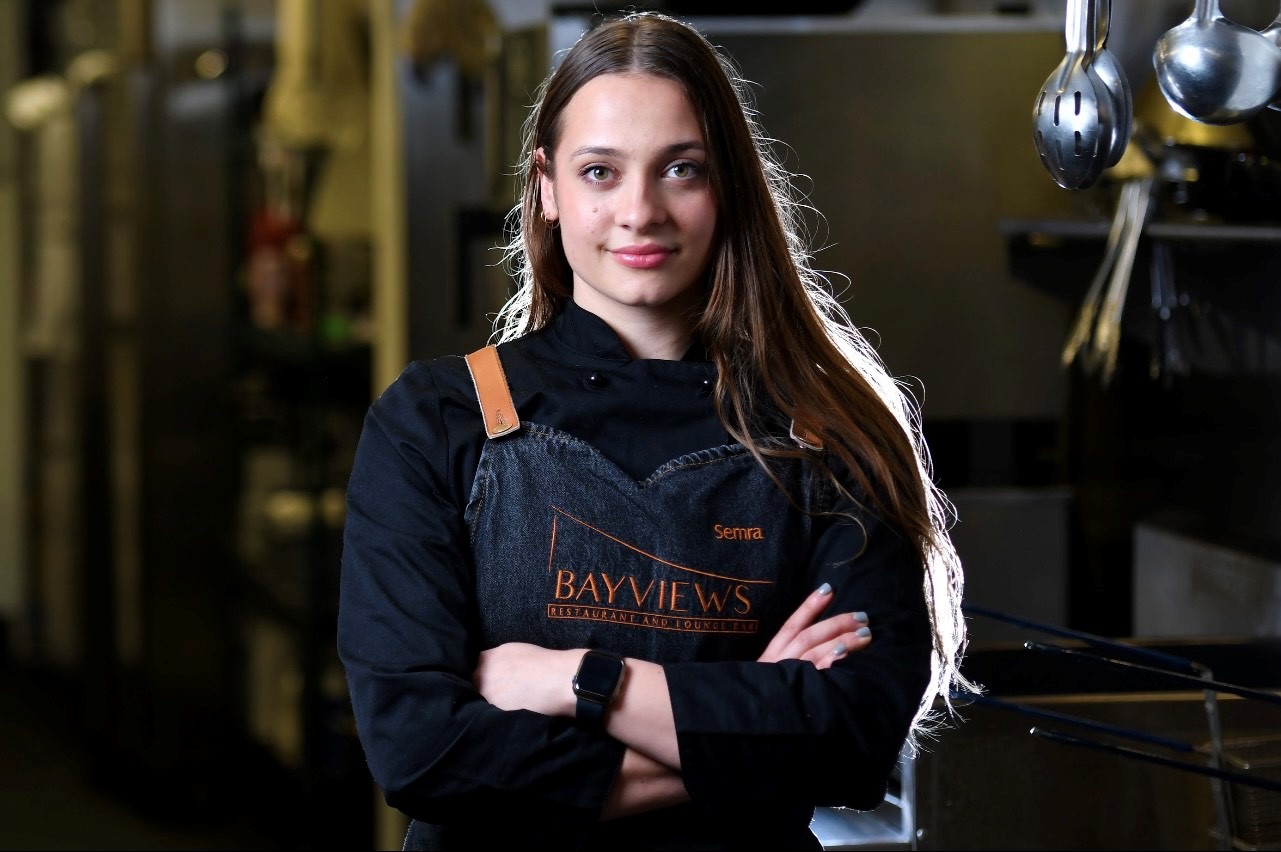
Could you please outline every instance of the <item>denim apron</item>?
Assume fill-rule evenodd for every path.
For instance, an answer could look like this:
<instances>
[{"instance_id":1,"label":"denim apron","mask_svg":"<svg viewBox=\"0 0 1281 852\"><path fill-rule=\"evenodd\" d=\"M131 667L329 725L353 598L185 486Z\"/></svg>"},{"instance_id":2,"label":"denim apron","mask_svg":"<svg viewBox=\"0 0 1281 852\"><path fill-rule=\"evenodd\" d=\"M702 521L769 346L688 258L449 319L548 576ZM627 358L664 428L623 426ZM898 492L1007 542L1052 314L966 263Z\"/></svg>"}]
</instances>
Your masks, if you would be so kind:
<instances>
[{"instance_id":1,"label":"denim apron","mask_svg":"<svg viewBox=\"0 0 1281 852\"><path fill-rule=\"evenodd\" d=\"M560 430L530 423L513 436L488 440L483 450L465 516L475 562L476 597L483 648L510 642L527 642L554 649L601 648L652 662L755 659L805 594L812 518L796 509L744 446L734 444L704 449L666 462L642 481L636 481L589 444ZM782 479L805 509L815 509L802 464L777 465Z\"/></svg>"},{"instance_id":2,"label":"denim apron","mask_svg":"<svg viewBox=\"0 0 1281 852\"><path fill-rule=\"evenodd\" d=\"M499 418L504 433L485 441L464 515L474 561L476 606L483 649L509 642L526 642L553 649L600 648L653 663L756 659L781 625L811 589L805 587L812 544L812 512L831 505L831 488L810 463L794 459L770 461L786 494L741 443L706 448L666 462L639 482L588 443L559 429L529 422L514 425ZM411 836L427 827L413 825Z\"/></svg>"}]
</instances>

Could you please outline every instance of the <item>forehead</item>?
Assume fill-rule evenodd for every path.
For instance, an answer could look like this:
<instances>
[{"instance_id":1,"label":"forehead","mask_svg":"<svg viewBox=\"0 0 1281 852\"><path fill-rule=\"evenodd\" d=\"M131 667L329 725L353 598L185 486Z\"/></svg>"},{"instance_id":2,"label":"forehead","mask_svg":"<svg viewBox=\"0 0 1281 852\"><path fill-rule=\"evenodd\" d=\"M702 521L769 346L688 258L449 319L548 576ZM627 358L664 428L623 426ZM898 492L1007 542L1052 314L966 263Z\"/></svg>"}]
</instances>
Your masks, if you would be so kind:
<instances>
[{"instance_id":1,"label":"forehead","mask_svg":"<svg viewBox=\"0 0 1281 852\"><path fill-rule=\"evenodd\" d=\"M561 117L561 133L557 153L570 153L581 147L610 148L621 152L638 154L667 147L678 142L704 143L701 122L682 87L670 79L648 74L603 74L587 82L572 96Z\"/></svg>"}]
</instances>

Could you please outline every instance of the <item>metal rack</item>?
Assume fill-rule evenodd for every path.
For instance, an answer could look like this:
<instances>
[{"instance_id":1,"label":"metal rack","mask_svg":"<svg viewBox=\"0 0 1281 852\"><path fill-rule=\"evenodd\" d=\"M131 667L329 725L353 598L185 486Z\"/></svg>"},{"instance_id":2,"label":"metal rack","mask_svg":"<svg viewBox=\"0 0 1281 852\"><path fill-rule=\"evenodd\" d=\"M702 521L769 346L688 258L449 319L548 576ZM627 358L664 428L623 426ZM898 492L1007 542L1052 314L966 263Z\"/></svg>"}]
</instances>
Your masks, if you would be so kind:
<instances>
[{"instance_id":1,"label":"metal rack","mask_svg":"<svg viewBox=\"0 0 1281 852\"><path fill-rule=\"evenodd\" d=\"M1221 849L1261 850L1281 848L1281 735L1225 739L1219 704L1219 693L1281 706L1281 692L1256 689L1216 679L1210 666L1198 661L1079 631L1034 622L994 610L966 604L967 614L993 619L1035 631L1082 642L1095 652L1072 649L1053 643L1030 641L1023 643L1028 650L1059 655L1084 665L1102 665L1169 684L1203 689L1207 740L1193 743L1148 732L972 693L956 693L956 700L969 700L1031 716L1043 722L1080 728L1108 738L1100 739L1038 724L1028 731L1031 735L1069 746L1091 749L1209 777L1217 821L1214 837ZM1118 743L1116 739L1142 743L1185 756L1181 758Z\"/></svg>"}]
</instances>

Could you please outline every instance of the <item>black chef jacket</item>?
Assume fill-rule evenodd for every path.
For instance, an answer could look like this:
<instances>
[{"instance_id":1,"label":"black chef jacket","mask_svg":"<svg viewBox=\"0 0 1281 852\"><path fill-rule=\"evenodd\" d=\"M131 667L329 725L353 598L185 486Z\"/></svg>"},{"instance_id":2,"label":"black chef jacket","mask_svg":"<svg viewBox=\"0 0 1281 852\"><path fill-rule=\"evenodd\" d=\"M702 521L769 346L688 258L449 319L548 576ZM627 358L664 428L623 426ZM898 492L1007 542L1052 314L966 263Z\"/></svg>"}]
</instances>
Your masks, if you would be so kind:
<instances>
[{"instance_id":1,"label":"black chef jacket","mask_svg":"<svg viewBox=\"0 0 1281 852\"><path fill-rule=\"evenodd\" d=\"M647 815L596 823L622 758L623 746L605 734L582 730L572 719L498 710L484 702L470 682L478 654L470 596L472 569L463 514L485 437L473 386L461 356L412 363L369 408L349 484L338 620L338 645L368 766L390 805L423 822L475 827L477 839L520 838L524 846L627 848L629 822L648 819L670 823L670 848L681 848L681 824L710 812L735 814L721 849L786 843L819 804L873 808L881 799L929 677L931 640L921 564L909 543L860 506L846 505L863 523L819 517L816 549L807 557L810 588L829 582L835 592L827 613L867 611L873 642L821 672L808 663L702 662L665 664L689 805ZM563 430L586 441L639 480L673 457L730 442L709 395L715 372L696 347L683 361L632 360L608 324L572 303L547 328L500 347L503 364L520 418Z\"/></svg>"}]
</instances>

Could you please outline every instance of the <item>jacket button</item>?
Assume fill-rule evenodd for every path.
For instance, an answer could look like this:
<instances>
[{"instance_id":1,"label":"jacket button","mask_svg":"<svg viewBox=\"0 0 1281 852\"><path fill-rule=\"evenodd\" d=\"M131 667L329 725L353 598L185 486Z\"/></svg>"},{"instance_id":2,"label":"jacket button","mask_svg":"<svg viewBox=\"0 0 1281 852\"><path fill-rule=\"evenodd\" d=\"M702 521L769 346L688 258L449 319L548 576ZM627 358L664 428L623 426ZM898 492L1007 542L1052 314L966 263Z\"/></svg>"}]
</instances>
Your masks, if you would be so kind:
<instances>
[{"instance_id":1,"label":"jacket button","mask_svg":"<svg viewBox=\"0 0 1281 852\"><path fill-rule=\"evenodd\" d=\"M597 372L593 372L588 376L587 381L588 385L595 389L602 389L608 384L607 379L601 374Z\"/></svg>"},{"instance_id":2,"label":"jacket button","mask_svg":"<svg viewBox=\"0 0 1281 852\"><path fill-rule=\"evenodd\" d=\"M707 396L711 394L714 384L712 379L706 378L702 380L699 390L700 396Z\"/></svg>"}]
</instances>

